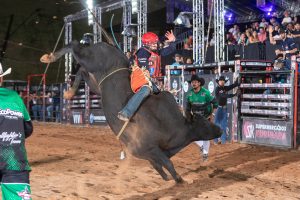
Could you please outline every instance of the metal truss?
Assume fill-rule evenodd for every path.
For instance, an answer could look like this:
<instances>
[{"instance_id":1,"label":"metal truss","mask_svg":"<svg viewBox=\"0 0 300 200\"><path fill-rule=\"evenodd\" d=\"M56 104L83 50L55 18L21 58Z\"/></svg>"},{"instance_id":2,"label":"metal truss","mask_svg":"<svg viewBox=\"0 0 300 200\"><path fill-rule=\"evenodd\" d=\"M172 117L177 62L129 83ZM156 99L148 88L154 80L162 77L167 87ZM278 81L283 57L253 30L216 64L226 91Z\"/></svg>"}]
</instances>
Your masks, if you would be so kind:
<instances>
[{"instance_id":1,"label":"metal truss","mask_svg":"<svg viewBox=\"0 0 300 200\"><path fill-rule=\"evenodd\" d=\"M97 22L93 24L94 41L94 43L97 43L102 41L101 26L100 28L99 24L102 24L102 14L101 12L102 8L100 7L96 7L94 10L94 16L96 21Z\"/></svg>"},{"instance_id":2,"label":"metal truss","mask_svg":"<svg viewBox=\"0 0 300 200\"><path fill-rule=\"evenodd\" d=\"M193 0L193 58L195 62L196 63L203 64L205 61L205 38L204 33L205 29L204 22L205 22L204 15L204 0Z\"/></svg>"},{"instance_id":3,"label":"metal truss","mask_svg":"<svg viewBox=\"0 0 300 200\"><path fill-rule=\"evenodd\" d=\"M138 0L138 5L137 22L138 24L137 43L139 49L142 45L141 40L143 34L147 32L147 0Z\"/></svg>"},{"instance_id":4,"label":"metal truss","mask_svg":"<svg viewBox=\"0 0 300 200\"><path fill-rule=\"evenodd\" d=\"M124 0L124 4L123 17L123 23L124 31L131 23L132 9L131 4L131 0ZM123 50L124 52L131 51L132 49L132 37L129 37L125 35L123 37Z\"/></svg>"},{"instance_id":5,"label":"metal truss","mask_svg":"<svg viewBox=\"0 0 300 200\"><path fill-rule=\"evenodd\" d=\"M215 62L217 62L224 61L225 55L225 49L224 51L225 45L225 30L224 25L225 27L224 14L224 0L214 0L214 34L215 44L214 48L215 54Z\"/></svg>"},{"instance_id":6,"label":"metal truss","mask_svg":"<svg viewBox=\"0 0 300 200\"><path fill-rule=\"evenodd\" d=\"M81 11L71 15L69 15L65 17L64 18L64 22L66 23L71 22L85 18L89 17L88 16L88 12L87 10L83 10Z\"/></svg>"},{"instance_id":7,"label":"metal truss","mask_svg":"<svg viewBox=\"0 0 300 200\"><path fill-rule=\"evenodd\" d=\"M65 53L65 82L68 83L69 76L71 73L72 68L72 64L73 58L71 53L67 53L66 55ZM65 38L64 42L66 46L67 45L72 41L72 22L66 22L65 27Z\"/></svg>"}]
</instances>

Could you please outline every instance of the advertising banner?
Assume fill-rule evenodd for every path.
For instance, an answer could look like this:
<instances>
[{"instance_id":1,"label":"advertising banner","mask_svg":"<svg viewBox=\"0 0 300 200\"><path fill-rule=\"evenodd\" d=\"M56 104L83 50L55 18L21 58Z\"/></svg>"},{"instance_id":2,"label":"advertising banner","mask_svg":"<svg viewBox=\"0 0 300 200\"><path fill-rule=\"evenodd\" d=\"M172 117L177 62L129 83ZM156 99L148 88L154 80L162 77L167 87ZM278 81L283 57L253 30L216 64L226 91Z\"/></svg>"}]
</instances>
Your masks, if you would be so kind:
<instances>
[{"instance_id":1,"label":"advertising banner","mask_svg":"<svg viewBox=\"0 0 300 200\"><path fill-rule=\"evenodd\" d=\"M170 85L171 87L169 92L172 93L177 103L182 106L182 99L183 101L182 96L182 77L177 75L172 75L170 78Z\"/></svg>"},{"instance_id":2,"label":"advertising banner","mask_svg":"<svg viewBox=\"0 0 300 200\"><path fill-rule=\"evenodd\" d=\"M71 124L80 125L85 123L84 120L84 111L86 110L71 110L70 122Z\"/></svg>"},{"instance_id":3,"label":"advertising banner","mask_svg":"<svg viewBox=\"0 0 300 200\"><path fill-rule=\"evenodd\" d=\"M261 119L247 118L243 118L242 129L242 141L247 143L262 144L266 145L291 147L292 143L292 129L293 127L292 122L282 121L267 120Z\"/></svg>"},{"instance_id":4,"label":"advertising banner","mask_svg":"<svg viewBox=\"0 0 300 200\"><path fill-rule=\"evenodd\" d=\"M90 110L89 119L89 124L92 125L102 125L106 124L106 117L104 115L103 110L99 109L92 109Z\"/></svg>"}]
</instances>

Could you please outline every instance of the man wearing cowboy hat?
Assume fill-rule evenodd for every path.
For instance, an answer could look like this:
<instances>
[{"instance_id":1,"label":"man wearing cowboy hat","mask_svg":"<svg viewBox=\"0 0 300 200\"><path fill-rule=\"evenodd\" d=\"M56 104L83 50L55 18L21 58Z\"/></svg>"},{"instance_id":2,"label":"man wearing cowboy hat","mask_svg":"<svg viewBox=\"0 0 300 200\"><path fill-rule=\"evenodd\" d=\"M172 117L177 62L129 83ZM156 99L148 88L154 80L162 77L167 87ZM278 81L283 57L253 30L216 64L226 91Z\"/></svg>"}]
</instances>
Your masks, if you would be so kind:
<instances>
[{"instance_id":1,"label":"man wearing cowboy hat","mask_svg":"<svg viewBox=\"0 0 300 200\"><path fill-rule=\"evenodd\" d=\"M213 142L218 143L219 139L221 139L221 143L224 144L226 143L226 139L227 119L227 99L230 98L234 97L236 94L228 94L228 92L238 86L238 82L236 79L235 83L228 86L225 86L225 84L228 80L223 76L220 76L217 80L216 78L217 86L215 90L215 96L217 100L218 104L218 107L215 116L215 124L219 126L223 131L223 135L222 133L221 138L217 138L213 140L215 141Z\"/></svg>"},{"instance_id":2,"label":"man wearing cowboy hat","mask_svg":"<svg viewBox=\"0 0 300 200\"><path fill-rule=\"evenodd\" d=\"M205 84L205 80L196 75L192 75L190 82L192 86L192 89L188 92L187 97L187 102L186 109L185 113L187 120L192 121L198 117L201 116L207 118L209 121L213 112L213 107L217 107L217 104L213 97L208 90L203 87L201 87ZM203 154L203 161L206 161L208 158L209 149L210 145L210 141L196 141L195 143L199 146L201 151Z\"/></svg>"},{"instance_id":3,"label":"man wearing cowboy hat","mask_svg":"<svg viewBox=\"0 0 300 200\"><path fill-rule=\"evenodd\" d=\"M31 199L31 192L29 182L29 173L31 169L28 162L25 146L25 138L29 137L32 134L33 128L30 118L22 99L20 97L16 92L2 87L0 87L0 162L0 178L2 193L2 199ZM1 63L0 65L0 86L2 86L4 76L11 73L11 68L3 72Z\"/></svg>"}]
</instances>

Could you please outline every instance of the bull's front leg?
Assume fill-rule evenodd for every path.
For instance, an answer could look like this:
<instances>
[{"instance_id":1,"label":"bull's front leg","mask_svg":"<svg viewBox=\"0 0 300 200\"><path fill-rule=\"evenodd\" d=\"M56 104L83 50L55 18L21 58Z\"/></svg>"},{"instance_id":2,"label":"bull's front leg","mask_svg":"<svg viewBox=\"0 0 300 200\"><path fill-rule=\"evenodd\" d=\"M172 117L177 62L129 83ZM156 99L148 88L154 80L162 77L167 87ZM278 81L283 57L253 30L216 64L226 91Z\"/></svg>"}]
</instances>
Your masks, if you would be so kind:
<instances>
[{"instance_id":1,"label":"bull's front leg","mask_svg":"<svg viewBox=\"0 0 300 200\"><path fill-rule=\"evenodd\" d=\"M67 53L73 52L72 51L72 43L68 45L61 49L56 52L48 54L44 54L40 59L41 62L44 63L51 63L56 61L61 57Z\"/></svg>"},{"instance_id":2,"label":"bull's front leg","mask_svg":"<svg viewBox=\"0 0 300 200\"><path fill-rule=\"evenodd\" d=\"M70 100L75 94L78 88L83 76L83 73L85 73L80 67L77 73L76 72L75 80L73 84L70 89L64 92L64 98L68 100Z\"/></svg>"}]
</instances>

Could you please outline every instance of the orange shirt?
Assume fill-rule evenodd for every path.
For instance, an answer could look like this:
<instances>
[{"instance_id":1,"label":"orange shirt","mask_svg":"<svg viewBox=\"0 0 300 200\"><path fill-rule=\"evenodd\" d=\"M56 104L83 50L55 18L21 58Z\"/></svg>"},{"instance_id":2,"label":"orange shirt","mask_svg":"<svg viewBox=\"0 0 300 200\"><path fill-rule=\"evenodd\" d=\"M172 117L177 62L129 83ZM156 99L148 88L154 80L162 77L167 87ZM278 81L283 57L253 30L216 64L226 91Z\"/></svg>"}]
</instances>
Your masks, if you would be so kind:
<instances>
[{"instance_id":1,"label":"orange shirt","mask_svg":"<svg viewBox=\"0 0 300 200\"><path fill-rule=\"evenodd\" d=\"M149 71L141 68L137 66L133 66L132 72L131 75L131 86L132 90L134 93L138 92L141 87L149 84L149 78L147 77L150 77Z\"/></svg>"}]
</instances>

